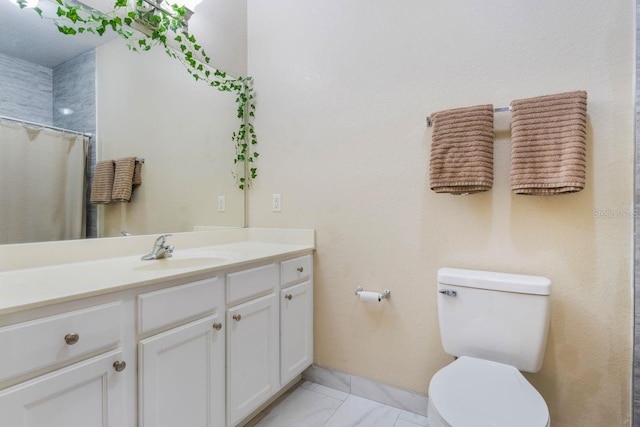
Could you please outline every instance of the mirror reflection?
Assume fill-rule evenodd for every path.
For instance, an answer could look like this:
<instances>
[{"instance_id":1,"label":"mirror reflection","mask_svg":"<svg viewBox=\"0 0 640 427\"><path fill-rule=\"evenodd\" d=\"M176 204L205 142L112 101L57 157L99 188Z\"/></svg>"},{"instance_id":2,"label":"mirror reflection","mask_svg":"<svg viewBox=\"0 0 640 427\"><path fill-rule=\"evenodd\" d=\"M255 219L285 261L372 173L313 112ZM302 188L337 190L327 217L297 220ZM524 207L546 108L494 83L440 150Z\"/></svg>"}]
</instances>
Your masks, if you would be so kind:
<instances>
[{"instance_id":1,"label":"mirror reflection","mask_svg":"<svg viewBox=\"0 0 640 427\"><path fill-rule=\"evenodd\" d=\"M133 234L190 231L199 226L240 227L244 226L244 193L237 188L232 174L234 151L231 136L238 125L234 93L221 92L193 80L182 66L159 49L141 53L130 53L125 41L112 37L60 35L50 21L42 20L32 10L20 9L8 0L0 0L0 116L19 120L0 119L0 166L5 173L0 179L0 244L101 236L118 236L123 230ZM214 65L221 69L227 61L232 73L246 73L246 40L238 36L242 28L222 35L217 27L214 43L205 23L215 14L216 21L243 20L242 12L229 0L206 0L196 11L189 24L191 32L204 42L209 52L223 51ZM144 159L141 185L134 187L130 203L88 204L92 169L96 161L126 158ZM78 133L52 131L46 126L72 130ZM77 160L87 157L86 165L77 166ZM49 3L41 0L39 5L44 11ZM42 33L44 24L50 34ZM72 201L65 200L70 192Z\"/></svg>"}]
</instances>

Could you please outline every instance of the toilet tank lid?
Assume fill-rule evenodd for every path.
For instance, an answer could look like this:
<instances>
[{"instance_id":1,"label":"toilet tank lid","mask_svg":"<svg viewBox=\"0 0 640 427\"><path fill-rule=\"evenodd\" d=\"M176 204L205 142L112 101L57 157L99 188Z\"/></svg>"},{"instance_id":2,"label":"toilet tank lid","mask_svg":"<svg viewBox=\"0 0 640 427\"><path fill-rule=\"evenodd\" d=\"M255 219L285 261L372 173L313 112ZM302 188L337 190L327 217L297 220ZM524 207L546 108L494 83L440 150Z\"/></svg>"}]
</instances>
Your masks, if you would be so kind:
<instances>
[{"instance_id":1,"label":"toilet tank lid","mask_svg":"<svg viewBox=\"0 0 640 427\"><path fill-rule=\"evenodd\" d=\"M550 291L551 281L546 277L484 271L449 268L439 268L437 278L439 284L483 289L507 292L541 295L549 295Z\"/></svg>"}]
</instances>

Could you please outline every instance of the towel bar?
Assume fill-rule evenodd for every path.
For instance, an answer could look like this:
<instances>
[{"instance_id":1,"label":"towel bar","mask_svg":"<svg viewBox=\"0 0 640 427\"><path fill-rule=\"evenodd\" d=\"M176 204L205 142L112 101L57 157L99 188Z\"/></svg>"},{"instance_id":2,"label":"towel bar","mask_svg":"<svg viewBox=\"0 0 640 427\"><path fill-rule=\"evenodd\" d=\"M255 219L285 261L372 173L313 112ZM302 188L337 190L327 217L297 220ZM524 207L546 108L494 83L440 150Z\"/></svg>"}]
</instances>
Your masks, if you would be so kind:
<instances>
[{"instance_id":1,"label":"towel bar","mask_svg":"<svg viewBox=\"0 0 640 427\"><path fill-rule=\"evenodd\" d=\"M500 112L511 111L511 107L509 106L505 106L507 107L498 107L494 109L494 112ZM429 114L426 118L427 127L432 127L433 123L430 115Z\"/></svg>"}]
</instances>

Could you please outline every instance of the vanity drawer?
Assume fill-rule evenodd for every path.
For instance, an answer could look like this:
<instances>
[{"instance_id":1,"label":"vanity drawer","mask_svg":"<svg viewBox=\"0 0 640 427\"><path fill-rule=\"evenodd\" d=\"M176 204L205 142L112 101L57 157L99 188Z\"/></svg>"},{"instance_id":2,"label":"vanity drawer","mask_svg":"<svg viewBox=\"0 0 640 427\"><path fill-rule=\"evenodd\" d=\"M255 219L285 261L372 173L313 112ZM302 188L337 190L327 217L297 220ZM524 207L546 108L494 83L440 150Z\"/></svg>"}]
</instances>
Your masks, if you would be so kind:
<instances>
[{"instance_id":1,"label":"vanity drawer","mask_svg":"<svg viewBox=\"0 0 640 427\"><path fill-rule=\"evenodd\" d=\"M105 348L116 345L121 340L121 302L116 302L44 318L0 328L0 382L63 362L67 360Z\"/></svg>"},{"instance_id":2,"label":"vanity drawer","mask_svg":"<svg viewBox=\"0 0 640 427\"><path fill-rule=\"evenodd\" d=\"M265 294L274 289L278 286L279 278L278 268L276 264L267 265L238 272L228 274L226 279L227 291L227 303L231 304L245 300Z\"/></svg>"},{"instance_id":3,"label":"vanity drawer","mask_svg":"<svg viewBox=\"0 0 640 427\"><path fill-rule=\"evenodd\" d=\"M304 256L285 261L281 263L281 270L282 286L284 287L306 279L310 277L312 273L312 256L309 255Z\"/></svg>"},{"instance_id":4,"label":"vanity drawer","mask_svg":"<svg viewBox=\"0 0 640 427\"><path fill-rule=\"evenodd\" d=\"M172 287L153 292L138 295L138 330L140 334L175 324L211 313L223 304L222 288L219 284L217 276L184 285Z\"/></svg>"}]
</instances>

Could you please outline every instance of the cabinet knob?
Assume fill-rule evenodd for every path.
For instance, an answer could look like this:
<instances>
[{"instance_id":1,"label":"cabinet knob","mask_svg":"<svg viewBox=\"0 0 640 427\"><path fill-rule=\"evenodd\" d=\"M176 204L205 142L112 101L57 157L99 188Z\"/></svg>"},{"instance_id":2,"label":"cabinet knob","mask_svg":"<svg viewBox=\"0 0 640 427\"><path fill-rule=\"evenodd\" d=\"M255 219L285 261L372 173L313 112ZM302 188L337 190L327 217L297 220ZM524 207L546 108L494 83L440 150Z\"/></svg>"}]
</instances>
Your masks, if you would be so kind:
<instances>
[{"instance_id":1,"label":"cabinet knob","mask_svg":"<svg viewBox=\"0 0 640 427\"><path fill-rule=\"evenodd\" d=\"M116 372L122 372L126 367L126 362L124 361L115 361L113 364L113 366Z\"/></svg>"},{"instance_id":2,"label":"cabinet knob","mask_svg":"<svg viewBox=\"0 0 640 427\"><path fill-rule=\"evenodd\" d=\"M66 335L65 336L64 338L67 345L72 345L76 344L79 340L79 334L77 333L70 333Z\"/></svg>"},{"instance_id":3,"label":"cabinet knob","mask_svg":"<svg viewBox=\"0 0 640 427\"><path fill-rule=\"evenodd\" d=\"M286 294L285 297L285 299L290 300L292 299L292 294Z\"/></svg>"},{"instance_id":4,"label":"cabinet knob","mask_svg":"<svg viewBox=\"0 0 640 427\"><path fill-rule=\"evenodd\" d=\"M235 320L238 321L240 321L242 317L241 316L240 314L235 314L231 317Z\"/></svg>"},{"instance_id":5,"label":"cabinet knob","mask_svg":"<svg viewBox=\"0 0 640 427\"><path fill-rule=\"evenodd\" d=\"M297 268L297 271L301 273L304 271L304 268L301 266Z\"/></svg>"},{"instance_id":6,"label":"cabinet knob","mask_svg":"<svg viewBox=\"0 0 640 427\"><path fill-rule=\"evenodd\" d=\"M218 330L218 331L221 330L222 326L222 324L218 322L217 322L213 324L213 329Z\"/></svg>"}]
</instances>

